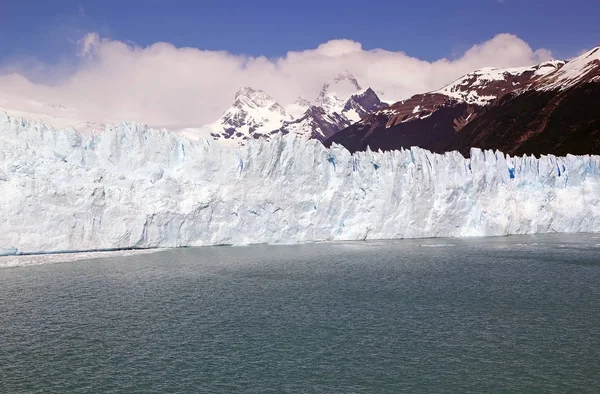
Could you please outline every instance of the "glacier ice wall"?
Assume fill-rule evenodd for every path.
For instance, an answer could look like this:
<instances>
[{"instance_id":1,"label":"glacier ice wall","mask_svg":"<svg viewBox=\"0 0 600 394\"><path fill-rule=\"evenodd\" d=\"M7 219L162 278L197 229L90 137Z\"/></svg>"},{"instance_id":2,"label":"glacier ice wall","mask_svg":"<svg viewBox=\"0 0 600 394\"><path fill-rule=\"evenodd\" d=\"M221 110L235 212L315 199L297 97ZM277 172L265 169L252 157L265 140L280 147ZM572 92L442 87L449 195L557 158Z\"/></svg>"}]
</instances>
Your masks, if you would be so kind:
<instances>
[{"instance_id":1,"label":"glacier ice wall","mask_svg":"<svg viewBox=\"0 0 600 394\"><path fill-rule=\"evenodd\" d=\"M204 141L192 141L163 130L150 130L138 124L109 125L103 134L85 137L70 129L56 131L39 123L30 123L0 114L0 253L79 250L138 247L169 247L197 245L300 242L305 241L383 239L410 237L443 237L568 232L600 232L600 156L535 157L509 157L499 152L472 150L470 160L455 152L438 155L419 148L382 153L368 151L352 155L339 145L326 150L318 141L305 141L290 135L267 142L252 141L242 148L231 148Z\"/></svg>"}]
</instances>

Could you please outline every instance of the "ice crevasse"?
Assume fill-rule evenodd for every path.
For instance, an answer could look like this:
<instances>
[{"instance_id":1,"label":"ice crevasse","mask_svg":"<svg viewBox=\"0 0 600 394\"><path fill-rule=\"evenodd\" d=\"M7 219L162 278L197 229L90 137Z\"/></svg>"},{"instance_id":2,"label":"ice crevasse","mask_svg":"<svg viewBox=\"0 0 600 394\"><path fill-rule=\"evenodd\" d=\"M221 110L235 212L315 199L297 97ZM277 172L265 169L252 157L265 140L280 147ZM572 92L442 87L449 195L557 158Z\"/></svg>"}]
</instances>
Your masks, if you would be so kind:
<instances>
[{"instance_id":1,"label":"ice crevasse","mask_svg":"<svg viewBox=\"0 0 600 394\"><path fill-rule=\"evenodd\" d=\"M104 132L84 137L73 129L55 130L43 124L16 119L0 113L0 254L144 247L171 247L227 244L290 243L313 241L475 236L561 232L600 232L600 156L573 156L511 157L499 152L472 149L470 160L455 152L437 154L418 148L387 152L360 152L352 155L338 144L327 150L320 142L288 135L268 141L250 141L245 147L233 148L202 140L194 141L164 130L156 130L132 123L108 126Z\"/></svg>"}]
</instances>

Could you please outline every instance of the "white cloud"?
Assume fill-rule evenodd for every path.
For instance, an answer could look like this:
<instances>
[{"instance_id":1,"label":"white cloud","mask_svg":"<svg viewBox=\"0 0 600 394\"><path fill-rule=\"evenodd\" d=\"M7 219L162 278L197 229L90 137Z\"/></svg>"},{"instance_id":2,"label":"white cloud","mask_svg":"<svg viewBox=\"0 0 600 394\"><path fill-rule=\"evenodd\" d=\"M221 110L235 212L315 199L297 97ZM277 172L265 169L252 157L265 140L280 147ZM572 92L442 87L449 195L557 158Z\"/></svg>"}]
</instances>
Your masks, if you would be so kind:
<instances>
[{"instance_id":1,"label":"white cloud","mask_svg":"<svg viewBox=\"0 0 600 394\"><path fill-rule=\"evenodd\" d=\"M87 56L91 54L100 44L100 36L96 33L88 33L81 39L78 42L80 49L78 53L79 56Z\"/></svg>"},{"instance_id":2,"label":"white cloud","mask_svg":"<svg viewBox=\"0 0 600 394\"><path fill-rule=\"evenodd\" d=\"M0 107L12 107L31 112L52 114L56 109L47 105L59 104L70 108L67 116L91 121L114 122L132 120L175 129L200 126L213 121L231 104L234 94L240 87L247 86L263 89L284 105L293 101L300 95L311 100L316 96L322 84L342 71L347 70L356 76L361 85L383 92L387 98L401 99L416 93L437 89L466 73L478 68L491 66L508 67L534 64L551 58L550 51L543 49L534 50L525 42L514 35L502 34L471 48L455 60L442 59L430 62L411 57L402 52L394 52L381 49L365 50L360 43L349 40L332 40L310 50L289 52L281 58L250 57L235 55L222 51L207 51L194 48L178 48L168 43L158 43L145 47L103 38L95 33L88 33L79 42L80 65L65 78L45 84L32 82L25 77L26 73L12 67L1 67L12 72L0 76ZM58 71L48 75L61 75Z\"/></svg>"}]
</instances>

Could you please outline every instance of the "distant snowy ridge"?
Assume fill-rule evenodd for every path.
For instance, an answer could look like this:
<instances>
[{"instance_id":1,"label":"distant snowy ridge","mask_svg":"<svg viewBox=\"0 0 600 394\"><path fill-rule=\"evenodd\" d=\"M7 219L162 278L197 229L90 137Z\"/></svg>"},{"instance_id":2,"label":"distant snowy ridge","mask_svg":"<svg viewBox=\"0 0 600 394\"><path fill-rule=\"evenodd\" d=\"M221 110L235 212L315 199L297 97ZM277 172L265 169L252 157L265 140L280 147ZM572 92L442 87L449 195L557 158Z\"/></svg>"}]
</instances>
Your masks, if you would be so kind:
<instances>
[{"instance_id":1,"label":"distant snowy ridge","mask_svg":"<svg viewBox=\"0 0 600 394\"><path fill-rule=\"evenodd\" d=\"M565 90L581 83L593 81L597 82L600 81L600 45L569 61L553 73L550 73L542 79L536 88L539 90Z\"/></svg>"},{"instance_id":2,"label":"distant snowy ridge","mask_svg":"<svg viewBox=\"0 0 600 394\"><path fill-rule=\"evenodd\" d=\"M234 102L217 121L201 128L184 130L184 136L207 138L233 145L242 145L253 139L269 139L274 136L292 133L306 139L317 139L322 141L374 111L387 107L371 88L363 89L353 75L343 71L330 82L324 84L316 99L312 102L299 97L295 102L284 107L265 92L248 87L242 88L236 93Z\"/></svg>"},{"instance_id":3,"label":"distant snowy ridge","mask_svg":"<svg viewBox=\"0 0 600 394\"><path fill-rule=\"evenodd\" d=\"M467 74L440 89L429 93L434 94L442 94L461 102L483 106L488 104L495 100L501 95L517 89L526 89L540 80L544 76L552 73L564 66L566 61L555 60L528 67L506 68L483 68Z\"/></svg>"},{"instance_id":4,"label":"distant snowy ridge","mask_svg":"<svg viewBox=\"0 0 600 394\"><path fill-rule=\"evenodd\" d=\"M56 131L43 125L15 119L0 114L0 254L140 247L170 247L227 244L288 243L312 241L474 236L560 232L600 232L600 156L534 157L507 157L499 152L472 150L470 160L455 152L438 155L419 148L381 153L367 151L352 155L338 144L328 149L316 140L306 141L294 135L253 141L241 148L230 148L207 141L193 141L163 130L151 130L138 124L109 125L104 133L85 137L71 129Z\"/></svg>"}]
</instances>

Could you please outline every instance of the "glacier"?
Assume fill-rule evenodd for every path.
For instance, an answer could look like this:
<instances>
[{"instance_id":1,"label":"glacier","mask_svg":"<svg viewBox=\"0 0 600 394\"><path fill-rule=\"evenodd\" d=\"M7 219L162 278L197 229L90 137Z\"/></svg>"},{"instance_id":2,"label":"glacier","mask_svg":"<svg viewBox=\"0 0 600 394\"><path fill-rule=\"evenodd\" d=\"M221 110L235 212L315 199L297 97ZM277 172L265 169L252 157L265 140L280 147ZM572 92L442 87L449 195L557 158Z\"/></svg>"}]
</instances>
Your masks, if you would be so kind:
<instances>
[{"instance_id":1,"label":"glacier","mask_svg":"<svg viewBox=\"0 0 600 394\"><path fill-rule=\"evenodd\" d=\"M339 144L327 149L319 141L302 139L295 135L279 136L268 141L254 140L242 147L223 146L213 141L192 140L164 130L154 130L133 122L106 126L105 132L84 136L73 129L56 130L41 123L16 119L0 112L0 254L215 245L240 245L256 243L291 243L316 241L479 236L557 232L600 232L600 156L532 157L511 157L497 151L472 150L468 159L455 152L437 154L418 148L387 152L360 152L351 154Z\"/></svg>"}]
</instances>

